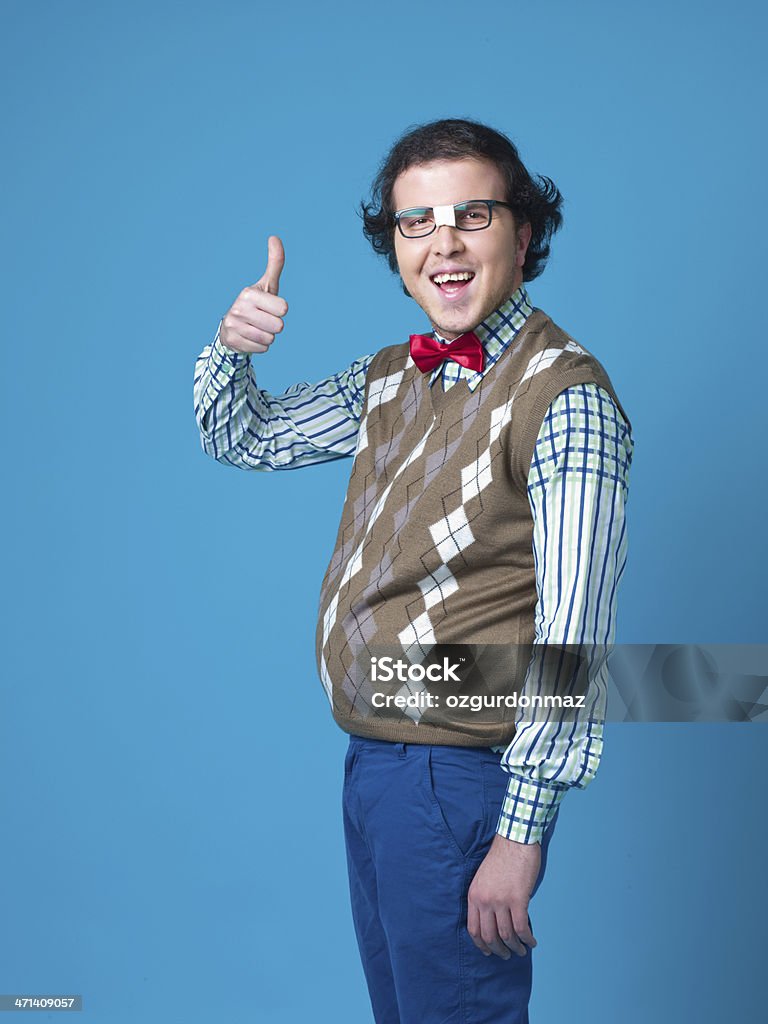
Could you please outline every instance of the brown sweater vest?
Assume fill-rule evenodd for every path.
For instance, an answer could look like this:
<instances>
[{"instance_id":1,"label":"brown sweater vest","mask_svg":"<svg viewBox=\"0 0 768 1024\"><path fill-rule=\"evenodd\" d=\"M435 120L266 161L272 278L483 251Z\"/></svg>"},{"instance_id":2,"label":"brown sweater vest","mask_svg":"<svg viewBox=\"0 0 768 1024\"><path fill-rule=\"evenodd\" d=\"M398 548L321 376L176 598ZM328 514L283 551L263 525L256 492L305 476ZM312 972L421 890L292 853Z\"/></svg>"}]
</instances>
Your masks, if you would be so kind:
<instances>
[{"instance_id":1,"label":"brown sweater vest","mask_svg":"<svg viewBox=\"0 0 768 1024\"><path fill-rule=\"evenodd\" d=\"M489 746L509 744L514 735L515 707L473 711L451 704L446 695L460 693L449 672L445 682L415 681L404 668L450 648L451 644L489 645L504 653L482 677L482 693L509 695L522 686L534 635L534 611L537 598L532 542L533 525L526 482L537 437L549 405L563 389L591 381L606 389L625 416L603 366L540 310L534 310L517 336L472 393L461 380L444 392L438 379L433 388L411 360L408 343L384 348L374 356L368 371L356 452L334 552L322 583L316 642L317 664L336 721L345 732L396 742ZM387 656L399 656L401 667L391 680L381 670ZM395 699L419 691L419 707Z\"/></svg>"}]
</instances>

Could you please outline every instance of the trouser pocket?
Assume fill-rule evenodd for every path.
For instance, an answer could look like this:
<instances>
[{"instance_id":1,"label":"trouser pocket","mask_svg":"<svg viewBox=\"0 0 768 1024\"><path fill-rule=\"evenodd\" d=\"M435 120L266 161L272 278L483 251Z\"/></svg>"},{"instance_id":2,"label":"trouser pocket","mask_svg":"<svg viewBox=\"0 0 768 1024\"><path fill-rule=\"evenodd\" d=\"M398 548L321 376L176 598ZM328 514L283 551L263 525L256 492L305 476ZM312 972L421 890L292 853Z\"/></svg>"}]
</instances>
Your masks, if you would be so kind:
<instances>
[{"instance_id":1,"label":"trouser pocket","mask_svg":"<svg viewBox=\"0 0 768 1024\"><path fill-rule=\"evenodd\" d=\"M426 777L425 781L433 811L436 826L462 858L471 858L490 843L495 825L490 823L489 803L484 782L483 760L476 750L450 747L431 747L425 760Z\"/></svg>"}]
</instances>

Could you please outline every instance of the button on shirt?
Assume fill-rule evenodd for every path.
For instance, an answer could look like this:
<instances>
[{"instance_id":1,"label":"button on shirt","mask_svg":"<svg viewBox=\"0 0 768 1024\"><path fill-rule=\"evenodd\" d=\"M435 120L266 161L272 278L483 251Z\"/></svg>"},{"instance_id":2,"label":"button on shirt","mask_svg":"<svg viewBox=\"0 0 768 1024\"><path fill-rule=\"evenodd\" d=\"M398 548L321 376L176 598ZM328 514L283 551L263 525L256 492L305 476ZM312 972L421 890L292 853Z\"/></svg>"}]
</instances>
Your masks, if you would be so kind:
<instances>
[{"instance_id":1,"label":"button on shirt","mask_svg":"<svg viewBox=\"0 0 768 1024\"><path fill-rule=\"evenodd\" d=\"M612 644L615 635L616 589L626 562L625 506L633 447L630 427L607 392L595 384L583 384L565 389L550 404L541 426L531 463L527 488L533 523L533 547L536 575L535 652L520 694L535 693L534 662L548 644ZM238 468L258 470L290 469L354 455L361 416L366 375L373 353L356 359L344 371L313 384L299 382L277 397L258 387L249 355L224 348L217 334L199 356L195 368L195 412L204 450L218 461ZM602 718L585 710L582 716L565 720L535 716L528 709L518 711L515 737L503 751L501 766L510 776L496 831L505 838L526 843L537 842L552 819L565 792L572 787L583 788L595 777L603 746ZM448 359L431 371L428 383L448 389L458 385L474 390L512 342L533 310L524 287L474 329L485 350L485 366L479 373Z\"/></svg>"}]
</instances>

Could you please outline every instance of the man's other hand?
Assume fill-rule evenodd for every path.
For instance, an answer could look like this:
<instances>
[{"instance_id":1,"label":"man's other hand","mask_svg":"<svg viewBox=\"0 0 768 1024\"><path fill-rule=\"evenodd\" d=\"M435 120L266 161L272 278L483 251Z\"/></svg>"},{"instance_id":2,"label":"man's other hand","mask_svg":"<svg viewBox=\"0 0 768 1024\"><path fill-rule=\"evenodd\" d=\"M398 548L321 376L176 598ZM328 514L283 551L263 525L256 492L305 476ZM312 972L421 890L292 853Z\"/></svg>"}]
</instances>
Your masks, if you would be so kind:
<instances>
[{"instance_id":1,"label":"man's other hand","mask_svg":"<svg viewBox=\"0 0 768 1024\"><path fill-rule=\"evenodd\" d=\"M268 260L265 272L259 281L243 290L223 318L219 332L220 341L225 347L244 353L265 353L279 332L283 331L284 324L283 318L288 310L288 303L278 295L280 275L283 269L285 258L283 244L278 236L270 236L268 240Z\"/></svg>"},{"instance_id":2,"label":"man's other hand","mask_svg":"<svg viewBox=\"0 0 768 1024\"><path fill-rule=\"evenodd\" d=\"M529 925L528 914L529 899L539 873L541 861L541 848L539 844L521 844L496 834L487 855L476 872L468 892L468 913L467 928L476 946L486 955L493 953L507 960L511 955L511 951L522 957L527 954L527 947L534 948L537 944Z\"/></svg>"}]
</instances>

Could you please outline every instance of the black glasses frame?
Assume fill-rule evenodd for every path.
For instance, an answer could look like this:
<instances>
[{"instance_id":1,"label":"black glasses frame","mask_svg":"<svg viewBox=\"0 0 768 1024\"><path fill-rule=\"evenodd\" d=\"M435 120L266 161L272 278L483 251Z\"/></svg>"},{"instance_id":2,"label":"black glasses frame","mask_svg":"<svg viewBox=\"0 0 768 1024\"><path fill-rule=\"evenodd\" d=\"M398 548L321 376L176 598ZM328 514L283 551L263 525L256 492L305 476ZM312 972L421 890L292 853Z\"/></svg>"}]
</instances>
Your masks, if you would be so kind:
<instances>
[{"instance_id":1,"label":"black glasses frame","mask_svg":"<svg viewBox=\"0 0 768 1024\"><path fill-rule=\"evenodd\" d=\"M452 226L461 231L473 231L484 230L491 226L493 218L493 207L500 206L512 210L512 206L504 201L492 200L477 200L473 199L460 202L452 205L454 210L454 220L456 210L471 203L484 203L488 208L488 223L480 227L468 227L456 225L440 225L443 226ZM418 235L406 235L399 220L404 216L421 211L434 210L434 207L416 207L394 212L393 218L402 236L410 240L427 237L437 230L438 224L434 225L430 230Z\"/></svg>"}]
</instances>

